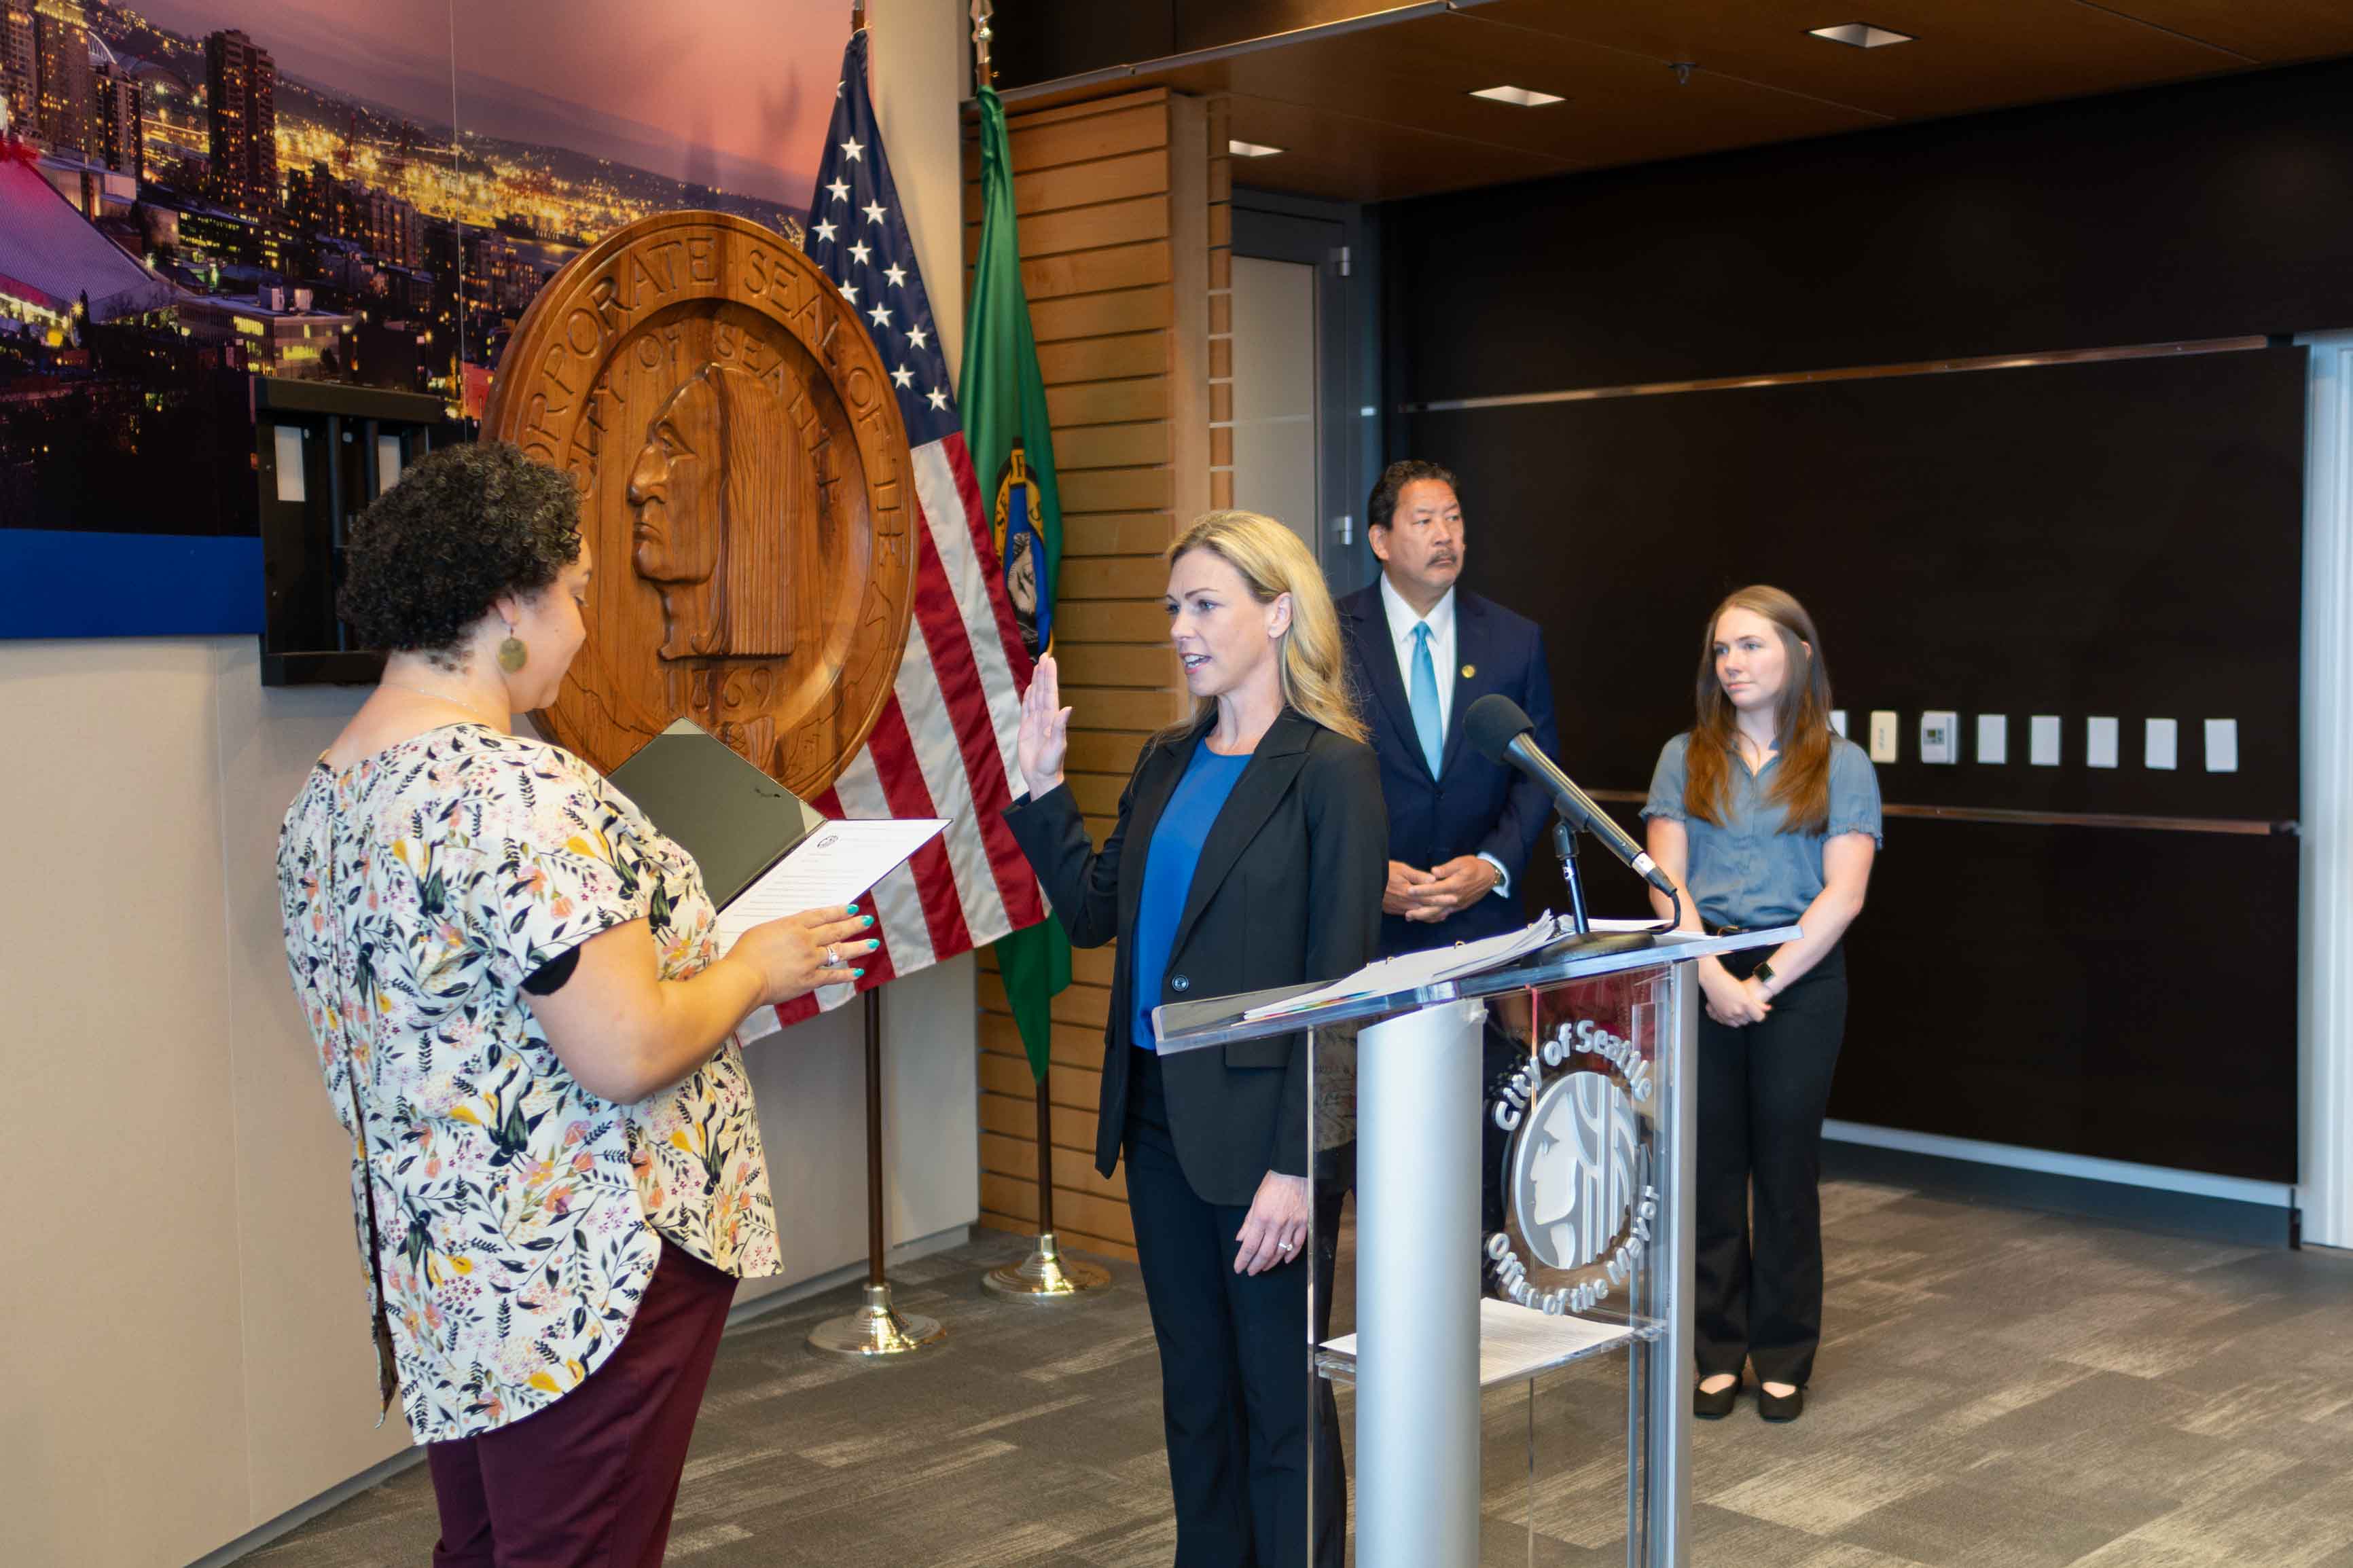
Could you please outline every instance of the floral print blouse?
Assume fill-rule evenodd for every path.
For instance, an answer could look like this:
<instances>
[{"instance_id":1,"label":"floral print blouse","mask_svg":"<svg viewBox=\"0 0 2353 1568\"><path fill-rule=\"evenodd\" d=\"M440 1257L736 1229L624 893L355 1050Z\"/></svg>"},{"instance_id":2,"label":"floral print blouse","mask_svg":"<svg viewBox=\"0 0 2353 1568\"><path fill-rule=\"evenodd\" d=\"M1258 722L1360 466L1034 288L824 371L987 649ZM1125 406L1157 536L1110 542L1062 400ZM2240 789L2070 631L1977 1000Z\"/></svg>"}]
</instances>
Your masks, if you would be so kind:
<instances>
[{"instance_id":1,"label":"floral print blouse","mask_svg":"<svg viewBox=\"0 0 2353 1568\"><path fill-rule=\"evenodd\" d=\"M691 975L715 959L714 911L693 861L582 761L562 749L472 723L437 728L336 773L322 760L286 815L277 857L290 966L336 1116L353 1138L352 1195L387 1410L395 1384L417 1442L475 1436L531 1415L573 1389L618 1347L652 1275L663 1238L721 1269L746 1278L777 1271L775 1218L751 1089L736 1041L686 1079L632 1106L608 1103L577 1083L550 1047L521 990L525 978L602 930L648 918L665 981Z\"/></svg>"}]
</instances>

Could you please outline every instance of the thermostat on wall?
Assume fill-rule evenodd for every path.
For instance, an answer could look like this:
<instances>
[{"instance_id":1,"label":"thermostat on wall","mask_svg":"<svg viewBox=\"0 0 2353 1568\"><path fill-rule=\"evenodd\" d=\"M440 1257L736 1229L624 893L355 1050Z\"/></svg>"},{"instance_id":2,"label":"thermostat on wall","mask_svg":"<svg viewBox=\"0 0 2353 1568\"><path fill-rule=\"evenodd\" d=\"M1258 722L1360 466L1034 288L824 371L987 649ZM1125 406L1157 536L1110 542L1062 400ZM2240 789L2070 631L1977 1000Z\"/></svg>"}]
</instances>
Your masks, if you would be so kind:
<instances>
[{"instance_id":1,"label":"thermostat on wall","mask_svg":"<svg viewBox=\"0 0 2353 1568\"><path fill-rule=\"evenodd\" d=\"M1920 761L1925 763L1955 763L1957 759L1957 713L1950 710L1927 710L1920 716Z\"/></svg>"}]
</instances>

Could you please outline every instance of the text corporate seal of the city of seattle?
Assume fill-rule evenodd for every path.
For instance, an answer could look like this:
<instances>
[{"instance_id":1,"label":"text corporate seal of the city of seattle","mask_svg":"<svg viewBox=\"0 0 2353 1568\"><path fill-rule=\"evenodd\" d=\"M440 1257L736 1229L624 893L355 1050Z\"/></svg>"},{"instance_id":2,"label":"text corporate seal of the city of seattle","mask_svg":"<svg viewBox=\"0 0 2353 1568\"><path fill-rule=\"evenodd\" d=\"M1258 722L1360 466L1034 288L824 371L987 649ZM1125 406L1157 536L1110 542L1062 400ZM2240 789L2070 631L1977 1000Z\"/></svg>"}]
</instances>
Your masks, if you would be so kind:
<instances>
[{"instance_id":1,"label":"text corporate seal of the city of seattle","mask_svg":"<svg viewBox=\"0 0 2353 1568\"><path fill-rule=\"evenodd\" d=\"M804 797L824 791L864 741L890 695L909 630L916 569L916 503L904 427L885 366L850 304L790 241L755 223L716 212L677 212L630 223L572 261L532 302L500 361L483 430L572 473L582 489L582 529L596 559L588 640L543 721L556 741L607 771L679 717L691 718Z\"/></svg>"}]
</instances>

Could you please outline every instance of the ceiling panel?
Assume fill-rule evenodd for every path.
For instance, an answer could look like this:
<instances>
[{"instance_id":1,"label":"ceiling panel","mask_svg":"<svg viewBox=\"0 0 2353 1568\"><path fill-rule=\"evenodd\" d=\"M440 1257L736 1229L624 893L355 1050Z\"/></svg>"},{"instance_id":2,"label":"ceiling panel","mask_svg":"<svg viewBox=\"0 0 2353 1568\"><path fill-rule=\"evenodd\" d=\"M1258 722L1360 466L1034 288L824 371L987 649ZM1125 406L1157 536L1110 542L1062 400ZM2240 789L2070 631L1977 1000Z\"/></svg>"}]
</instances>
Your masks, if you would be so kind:
<instances>
[{"instance_id":1,"label":"ceiling panel","mask_svg":"<svg viewBox=\"0 0 2353 1568\"><path fill-rule=\"evenodd\" d=\"M1229 132L1235 139L1286 149L1281 157L1233 161L1233 178L1238 184L1353 201L1382 200L1400 192L1429 194L1572 172L1577 164L1510 147L1476 143L1391 121L1323 111L1275 100L1236 95L1229 100Z\"/></svg>"},{"instance_id":2,"label":"ceiling panel","mask_svg":"<svg viewBox=\"0 0 2353 1568\"><path fill-rule=\"evenodd\" d=\"M2264 64L2283 64L2353 53L2353 4L2346 0L2120 0L2112 7L2152 26L2162 26L2245 55Z\"/></svg>"},{"instance_id":3,"label":"ceiling panel","mask_svg":"<svg viewBox=\"0 0 2353 1568\"><path fill-rule=\"evenodd\" d=\"M1695 73L1684 83L1662 63L1625 51L1526 30L1481 25L1459 14L1434 16L1306 45L1251 54L1168 73L1169 85L1192 92L1221 91L1370 121L1388 121L1472 143L1514 148L1578 167L1825 133L1887 122L1887 116L1725 76ZM1473 98L1471 91L1507 81L1562 93L1568 102L1529 109Z\"/></svg>"},{"instance_id":4,"label":"ceiling panel","mask_svg":"<svg viewBox=\"0 0 2353 1568\"><path fill-rule=\"evenodd\" d=\"M1553 173L1641 163L2067 98L2083 97L2353 52L2353 0L1457 0L1458 9L1195 59L1178 57L1008 91L1008 101L1034 107L1160 84L1191 94L1229 98L1234 137L1286 149L1283 155L1237 165L1237 177L1255 186L1358 200L1380 200L1493 184ZM1808 28L1853 20L1914 34L1915 41L1866 51L1813 37ZM1528 110L1468 97L1471 89L1505 83L1562 95L1566 102ZM1285 25L1314 24L1350 13L1345 0L1270 0ZM1241 0L1215 0L1226 23Z\"/></svg>"},{"instance_id":5,"label":"ceiling panel","mask_svg":"<svg viewBox=\"0 0 2353 1568\"><path fill-rule=\"evenodd\" d=\"M1506 35L1482 42L1499 64L1519 55L1513 33L1575 38L1653 61L1694 61L1699 72L1729 76L1905 119L1938 116L2242 68L2253 63L2247 57L2073 0L1649 0L1638 5L1585 0L1493 0L1454 18L1469 28ZM1913 42L1866 50L1814 37L1808 28L1858 20L1915 36Z\"/></svg>"}]
</instances>

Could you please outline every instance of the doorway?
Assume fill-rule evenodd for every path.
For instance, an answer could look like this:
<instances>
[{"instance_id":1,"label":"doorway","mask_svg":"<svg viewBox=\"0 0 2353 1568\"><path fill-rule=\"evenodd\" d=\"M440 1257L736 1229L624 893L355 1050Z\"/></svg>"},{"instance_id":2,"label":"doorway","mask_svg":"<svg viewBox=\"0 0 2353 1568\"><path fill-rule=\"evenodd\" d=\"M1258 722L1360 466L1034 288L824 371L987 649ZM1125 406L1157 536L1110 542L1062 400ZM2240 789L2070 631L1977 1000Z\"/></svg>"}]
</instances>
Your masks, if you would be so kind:
<instances>
[{"instance_id":1,"label":"doorway","mask_svg":"<svg viewBox=\"0 0 2353 1568\"><path fill-rule=\"evenodd\" d=\"M1237 189L1233 194L1231 419L1235 506L1277 518L1296 531L1314 553L1336 596L1370 582L1373 561L1363 541L1363 507L1379 468L1377 325L1367 216L1355 205Z\"/></svg>"}]
</instances>

